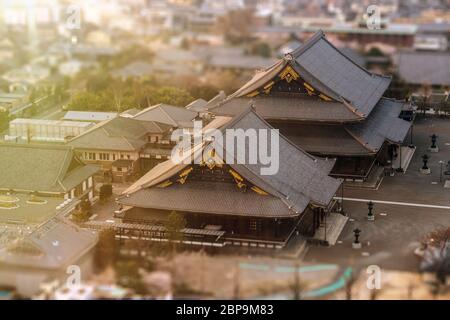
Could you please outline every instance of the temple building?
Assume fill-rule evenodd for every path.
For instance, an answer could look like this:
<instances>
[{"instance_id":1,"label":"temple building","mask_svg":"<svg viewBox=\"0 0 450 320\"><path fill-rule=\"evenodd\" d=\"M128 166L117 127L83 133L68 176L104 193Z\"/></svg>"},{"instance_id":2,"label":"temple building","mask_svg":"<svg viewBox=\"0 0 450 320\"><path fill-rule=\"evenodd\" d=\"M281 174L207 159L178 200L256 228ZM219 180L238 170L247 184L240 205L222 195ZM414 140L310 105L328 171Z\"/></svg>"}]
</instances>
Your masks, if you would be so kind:
<instances>
[{"instance_id":1,"label":"temple building","mask_svg":"<svg viewBox=\"0 0 450 320\"><path fill-rule=\"evenodd\" d=\"M129 230L133 225L151 239L159 239L166 238L165 222L173 211L184 216L187 224L182 231L184 243L219 246L237 246L267 248L283 248L294 237L313 238L330 215L343 216L335 212L339 209L334 197L340 188L341 180L330 177L329 174L335 163L334 159L317 158L307 153L280 134L278 142L279 150L278 169L274 174L264 175L261 170L264 166L260 160L256 162L243 162L235 161L239 151L230 151L225 145L231 142L227 141L222 144L224 151L220 157L216 144L212 145L212 140L205 139L200 143L194 144L191 161L176 162L171 159L156 166L123 193L117 200L120 207L118 214ZM223 133L231 129L247 132L251 130L269 130L273 128L251 108L248 108L234 118L216 116L203 130L216 129ZM245 154L249 155L251 140L245 139ZM272 139L267 149L274 151Z\"/></svg>"},{"instance_id":2,"label":"temple building","mask_svg":"<svg viewBox=\"0 0 450 320\"><path fill-rule=\"evenodd\" d=\"M397 161L399 165L398 169L402 172L401 145L410 131L411 123L399 117L401 113L411 109L408 103L383 97L391 82L391 77L374 74L360 66L330 43L320 30L300 47L287 54L272 66L259 72L248 82L221 102L209 109L214 115L230 116L238 114L250 105L266 120L290 140L307 152L320 157L337 159L331 172L332 176L361 181L365 181L374 175L381 175L384 167Z\"/></svg>"}]
</instances>

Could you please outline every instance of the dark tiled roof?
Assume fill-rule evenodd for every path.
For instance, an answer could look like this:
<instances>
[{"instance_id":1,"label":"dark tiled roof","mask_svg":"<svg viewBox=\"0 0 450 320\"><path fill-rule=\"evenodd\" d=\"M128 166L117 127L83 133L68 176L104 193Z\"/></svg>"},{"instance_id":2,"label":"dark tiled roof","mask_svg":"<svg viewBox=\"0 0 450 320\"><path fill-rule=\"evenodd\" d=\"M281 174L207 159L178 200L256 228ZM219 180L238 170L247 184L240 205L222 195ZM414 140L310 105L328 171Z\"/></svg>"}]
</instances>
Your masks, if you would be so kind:
<instances>
[{"instance_id":1,"label":"dark tiled roof","mask_svg":"<svg viewBox=\"0 0 450 320\"><path fill-rule=\"evenodd\" d=\"M187 109L191 111L200 112L206 111L206 107L208 103L206 100L200 98L193 101L186 106L184 107Z\"/></svg>"},{"instance_id":2,"label":"dark tiled roof","mask_svg":"<svg viewBox=\"0 0 450 320\"><path fill-rule=\"evenodd\" d=\"M416 52L400 52L397 58L399 76L405 81L411 84L426 85L435 85L450 86L450 52L428 52L418 51Z\"/></svg>"},{"instance_id":3,"label":"dark tiled roof","mask_svg":"<svg viewBox=\"0 0 450 320\"><path fill-rule=\"evenodd\" d=\"M323 32L319 31L304 44L267 69L256 73L254 77L238 90L227 98L227 101L236 98L243 97L254 92L270 82L288 65L293 67L302 79L318 91L339 102L344 103L349 106L358 118L367 117L388 87L391 81L390 77L382 76L369 72L331 44L325 37ZM327 114L315 118L326 118Z\"/></svg>"},{"instance_id":4,"label":"dark tiled roof","mask_svg":"<svg viewBox=\"0 0 450 320\"><path fill-rule=\"evenodd\" d=\"M411 126L412 123L399 118L399 116L405 103L403 102L382 98L367 120L362 123L346 126L347 130L366 146L368 148L377 152L386 140L395 143L401 143L405 138Z\"/></svg>"},{"instance_id":5,"label":"dark tiled roof","mask_svg":"<svg viewBox=\"0 0 450 320\"><path fill-rule=\"evenodd\" d=\"M192 120L197 116L197 112L180 107L164 104L159 104L157 105L151 106L143 110L134 116L134 119L139 120L150 121L154 121L172 126L173 127L193 127Z\"/></svg>"},{"instance_id":6,"label":"dark tiled roof","mask_svg":"<svg viewBox=\"0 0 450 320\"><path fill-rule=\"evenodd\" d=\"M0 144L0 167L2 171L0 182L0 188L32 191L51 192L66 192L83 181L98 171L98 167L84 165L75 155L73 149L67 146L33 145L5 144Z\"/></svg>"},{"instance_id":7,"label":"dark tiled roof","mask_svg":"<svg viewBox=\"0 0 450 320\"><path fill-rule=\"evenodd\" d=\"M297 97L265 96L264 95L251 98L244 97L231 99L210 109L210 111L217 115L236 115L244 111L250 104L254 107L257 113L267 120L287 120L310 121L348 122L361 120L362 118L358 116L342 103L333 101L327 102L321 100L315 97L305 97L303 98Z\"/></svg>"},{"instance_id":8,"label":"dark tiled roof","mask_svg":"<svg viewBox=\"0 0 450 320\"><path fill-rule=\"evenodd\" d=\"M321 205L326 206L331 200L340 184L339 181L328 176L335 162L334 158L327 160L313 157L287 140L284 136L280 135L279 144L279 169L277 173L273 175L260 175L259 173L263 165L260 163L255 164L231 165L250 181L270 192L268 186L275 192L284 195L294 206L298 203L299 205L297 209L301 213L304 209L301 204L312 202ZM237 117L230 123L226 125L226 129L241 129L245 130L250 128L258 130L273 128L250 108L248 110ZM246 142L246 154L248 154L250 145Z\"/></svg>"},{"instance_id":9,"label":"dark tiled roof","mask_svg":"<svg viewBox=\"0 0 450 320\"><path fill-rule=\"evenodd\" d=\"M287 125L282 128L282 133L288 137L291 141L311 153L329 155L366 155L376 153L381 147L386 140L395 143L401 143L405 138L412 123L399 119L399 115L405 103L382 98L368 118L364 121L355 124L335 125L324 125L304 124L296 126L289 126Z\"/></svg>"},{"instance_id":10,"label":"dark tiled roof","mask_svg":"<svg viewBox=\"0 0 450 320\"><path fill-rule=\"evenodd\" d=\"M216 182L218 183L193 181L188 182L184 185L177 184L166 188L160 188L156 187L139 190L128 197L121 197L120 202L125 205L130 205L142 208L147 208L182 211L223 214L230 215L276 217L289 217L299 215L289 209L284 202L277 197L271 195L263 196L256 193L250 190L244 192L238 189L236 185L230 183Z\"/></svg>"},{"instance_id":11,"label":"dark tiled roof","mask_svg":"<svg viewBox=\"0 0 450 320\"><path fill-rule=\"evenodd\" d=\"M343 54L326 39L323 33L319 31L302 46L297 50L291 53L295 60L294 66L297 66L300 74L305 80L314 86L314 82L318 82L336 95L343 98L357 108L357 111L367 116L382 96L391 82L391 78L374 74L368 71Z\"/></svg>"},{"instance_id":12,"label":"dark tiled roof","mask_svg":"<svg viewBox=\"0 0 450 320\"><path fill-rule=\"evenodd\" d=\"M120 117L115 118L99 124L89 130L69 141L67 144L77 149L115 150L124 151L136 151L143 147L147 141L145 138L146 135L152 133L165 133L171 128L163 123L159 123L152 121L141 121L130 118Z\"/></svg>"},{"instance_id":13,"label":"dark tiled roof","mask_svg":"<svg viewBox=\"0 0 450 320\"><path fill-rule=\"evenodd\" d=\"M289 138L288 139L308 152L316 154L320 154L332 156L335 155L367 155L371 152L349 134L342 125L313 125L303 124L295 127L285 127L280 131Z\"/></svg>"},{"instance_id":14,"label":"dark tiled roof","mask_svg":"<svg viewBox=\"0 0 450 320\"><path fill-rule=\"evenodd\" d=\"M261 167L268 167L259 162L255 164L247 164L228 163L232 168L248 181L266 191L271 196L254 195L250 192L246 193L247 201L246 211L254 205L257 211L265 216L276 214L269 211L282 203L290 211L292 215L301 214L310 203L326 207L332 199L340 185L340 181L328 176L335 163L335 159L322 159L313 157L294 145L284 137L280 135L279 144L279 171L272 175L261 175ZM170 160L151 170L147 175L151 181L146 181L145 175L139 182L140 186L130 188L119 200L125 204L132 205L133 194L139 193L138 199L142 197L150 196L154 201L147 201L147 207L161 208L158 203L158 199L162 199L162 193L169 192L170 197L176 197L174 192L187 201L192 201L188 204L182 202L178 204L174 201L165 200L164 205L173 205L165 209L176 210L201 210L207 205L211 205L211 209L222 213L228 209L229 204L224 204L220 201L213 201L219 194L213 193L207 197L201 197L200 186L196 185L192 195L188 195L191 191L189 181L183 186L169 186L161 191L144 191L158 189L152 185L158 183L153 181L161 181L166 175L166 179L174 175L185 167L172 165ZM244 130L251 129L271 129L270 125L255 113L253 109L249 108L247 110L220 128L220 130L233 129L240 129ZM233 193L227 193L231 203L234 196L239 203L242 195L236 187ZM249 154L249 141L245 142L245 154ZM217 188L225 188L226 192L233 191L219 184ZM264 207L260 207L259 201L264 202ZM173 189L178 190L184 188L183 191L168 191ZM194 198L201 203L193 203ZM270 139L268 149L271 150ZM236 159L236 151L232 156ZM216 204L210 204L211 200ZM165 175L166 171L171 174ZM238 214L240 209L236 209Z\"/></svg>"}]
</instances>

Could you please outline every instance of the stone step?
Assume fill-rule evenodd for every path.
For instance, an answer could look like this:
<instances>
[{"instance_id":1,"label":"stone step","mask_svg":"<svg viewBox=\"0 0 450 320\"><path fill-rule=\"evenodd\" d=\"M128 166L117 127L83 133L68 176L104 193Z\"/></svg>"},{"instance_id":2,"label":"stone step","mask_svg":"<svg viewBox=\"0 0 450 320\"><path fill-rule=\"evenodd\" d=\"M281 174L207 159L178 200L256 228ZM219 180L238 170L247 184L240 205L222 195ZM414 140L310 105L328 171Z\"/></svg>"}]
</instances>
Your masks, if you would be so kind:
<instances>
[{"instance_id":1,"label":"stone step","mask_svg":"<svg viewBox=\"0 0 450 320\"><path fill-rule=\"evenodd\" d=\"M349 218L345 216L338 213L330 213L326 219L326 225L324 222L317 230L311 241L321 243L325 245L329 245L333 246L336 242Z\"/></svg>"}]
</instances>

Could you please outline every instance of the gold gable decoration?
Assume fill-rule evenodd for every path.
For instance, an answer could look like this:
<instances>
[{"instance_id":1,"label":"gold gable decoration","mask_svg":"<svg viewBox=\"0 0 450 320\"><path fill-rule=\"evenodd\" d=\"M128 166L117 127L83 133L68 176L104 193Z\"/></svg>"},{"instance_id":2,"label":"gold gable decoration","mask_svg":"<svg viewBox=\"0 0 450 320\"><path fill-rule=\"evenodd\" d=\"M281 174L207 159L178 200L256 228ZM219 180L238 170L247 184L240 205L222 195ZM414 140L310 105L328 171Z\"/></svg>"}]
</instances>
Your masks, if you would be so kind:
<instances>
[{"instance_id":1,"label":"gold gable decoration","mask_svg":"<svg viewBox=\"0 0 450 320\"><path fill-rule=\"evenodd\" d=\"M285 67L286 68L282 71L281 71L279 75L280 79L284 80L289 83L294 80L296 80L301 76L289 65Z\"/></svg>"},{"instance_id":2,"label":"gold gable decoration","mask_svg":"<svg viewBox=\"0 0 450 320\"><path fill-rule=\"evenodd\" d=\"M186 169L181 172L179 176L181 178L177 180L180 184L184 184L186 181L189 174L193 171L193 167L190 167Z\"/></svg>"},{"instance_id":3,"label":"gold gable decoration","mask_svg":"<svg viewBox=\"0 0 450 320\"><path fill-rule=\"evenodd\" d=\"M255 192L261 195L267 195L269 194L260 188L256 186L252 186L251 189Z\"/></svg>"},{"instance_id":4,"label":"gold gable decoration","mask_svg":"<svg viewBox=\"0 0 450 320\"><path fill-rule=\"evenodd\" d=\"M244 183L244 179L235 171L231 169L229 169L229 172L233 177L238 187L241 188L246 187L246 184Z\"/></svg>"},{"instance_id":5,"label":"gold gable decoration","mask_svg":"<svg viewBox=\"0 0 450 320\"><path fill-rule=\"evenodd\" d=\"M247 93L247 97L250 97L251 98L256 96L260 93L258 92L260 91L256 90L252 92L248 94Z\"/></svg>"},{"instance_id":6,"label":"gold gable decoration","mask_svg":"<svg viewBox=\"0 0 450 320\"><path fill-rule=\"evenodd\" d=\"M332 101L332 100L331 98L327 96L322 93L320 93L319 96L322 100L327 101Z\"/></svg>"},{"instance_id":7,"label":"gold gable decoration","mask_svg":"<svg viewBox=\"0 0 450 320\"><path fill-rule=\"evenodd\" d=\"M275 83L275 81L272 81L270 82L263 87L264 88L264 92L265 94L269 94L272 88Z\"/></svg>"},{"instance_id":8,"label":"gold gable decoration","mask_svg":"<svg viewBox=\"0 0 450 320\"><path fill-rule=\"evenodd\" d=\"M167 180L157 185L156 187L161 188L165 188L173 184L173 182L169 180Z\"/></svg>"}]
</instances>

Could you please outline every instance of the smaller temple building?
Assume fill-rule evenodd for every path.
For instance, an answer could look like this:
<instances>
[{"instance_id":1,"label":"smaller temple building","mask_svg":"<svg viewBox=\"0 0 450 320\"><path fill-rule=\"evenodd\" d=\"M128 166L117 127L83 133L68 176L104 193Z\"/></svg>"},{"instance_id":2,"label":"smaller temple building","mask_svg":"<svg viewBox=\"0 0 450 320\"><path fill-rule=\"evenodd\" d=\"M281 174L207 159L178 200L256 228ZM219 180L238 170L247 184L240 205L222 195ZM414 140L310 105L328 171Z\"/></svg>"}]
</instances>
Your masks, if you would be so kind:
<instances>
[{"instance_id":1,"label":"smaller temple building","mask_svg":"<svg viewBox=\"0 0 450 320\"><path fill-rule=\"evenodd\" d=\"M170 214L175 211L185 218L186 225L182 231L184 241L193 244L201 244L207 241L216 246L233 245L262 248L284 248L293 236L313 237L328 215L336 209L335 195L340 187L342 181L328 176L336 161L332 158L322 159L309 154L280 135L277 148L273 148L273 140L268 141L270 153L278 151L279 168L274 174L263 175L260 170L265 166L261 161L244 163L236 161L237 152L224 146L228 141L222 145L224 152L219 154L217 147L211 140L205 139L200 143L194 144L192 161L176 162L172 159L159 164L126 190L117 200L120 208L118 212L124 223L141 225L148 238L161 240L166 237L165 222ZM229 130L240 130L247 133L251 130L272 130L273 128L255 112L252 107L235 117L217 117L204 128L204 133L210 129L216 129L223 133ZM249 154L251 140L245 139L245 154Z\"/></svg>"}]
</instances>

